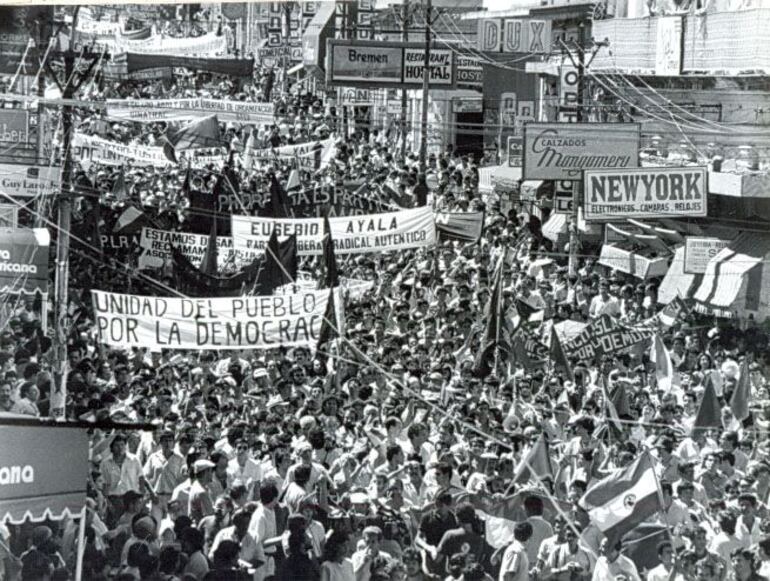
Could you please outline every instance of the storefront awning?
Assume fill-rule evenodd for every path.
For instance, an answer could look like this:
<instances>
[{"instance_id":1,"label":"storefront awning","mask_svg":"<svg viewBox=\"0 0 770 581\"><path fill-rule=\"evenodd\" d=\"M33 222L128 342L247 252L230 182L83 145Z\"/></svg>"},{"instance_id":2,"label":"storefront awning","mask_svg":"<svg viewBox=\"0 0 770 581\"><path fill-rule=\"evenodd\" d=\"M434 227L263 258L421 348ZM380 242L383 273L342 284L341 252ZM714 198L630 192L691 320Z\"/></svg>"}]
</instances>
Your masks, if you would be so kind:
<instances>
[{"instance_id":1,"label":"storefront awning","mask_svg":"<svg viewBox=\"0 0 770 581\"><path fill-rule=\"evenodd\" d=\"M496 168L492 175L492 182L495 187L507 190L514 190L518 191L522 175L522 168L518 167L510 167L506 165L501 165Z\"/></svg>"},{"instance_id":2,"label":"storefront awning","mask_svg":"<svg viewBox=\"0 0 770 581\"><path fill-rule=\"evenodd\" d=\"M624 241L632 244L640 248L646 248L663 255L670 254L669 248L662 240L655 235L645 234L639 234L635 232L628 231L608 223L605 227L612 232L617 237L621 237Z\"/></svg>"},{"instance_id":3,"label":"storefront awning","mask_svg":"<svg viewBox=\"0 0 770 581\"><path fill-rule=\"evenodd\" d=\"M627 222L632 225L637 227L650 236L654 236L670 244L684 244L685 241L683 236L678 231L651 225L632 219L628 219Z\"/></svg>"},{"instance_id":4,"label":"storefront awning","mask_svg":"<svg viewBox=\"0 0 770 581\"><path fill-rule=\"evenodd\" d=\"M26 293L47 292L48 276L48 260L50 241L50 237L47 229L34 229L21 228L17 229L0 229L0 291L7 292L21 292Z\"/></svg>"},{"instance_id":5,"label":"storefront awning","mask_svg":"<svg viewBox=\"0 0 770 581\"><path fill-rule=\"evenodd\" d=\"M88 437L85 429L57 427L47 425L35 426L7 424L0 426L0 440L3 444L0 448L0 523L7 521L18 525L28 519L36 521L52 518L61 518L66 515L74 516L83 509L86 499L86 480L83 476L88 474Z\"/></svg>"},{"instance_id":6,"label":"storefront awning","mask_svg":"<svg viewBox=\"0 0 770 581\"><path fill-rule=\"evenodd\" d=\"M703 278L702 274L691 274L685 272L685 247L681 246L676 248L672 262L662 281L658 290L658 302L662 304L667 305L678 296L684 299L692 298L693 294L698 288Z\"/></svg>"},{"instance_id":7,"label":"storefront awning","mask_svg":"<svg viewBox=\"0 0 770 581\"><path fill-rule=\"evenodd\" d=\"M555 212L549 218L547 222L542 226L542 235L556 243L560 237L568 233L568 214L565 213Z\"/></svg>"},{"instance_id":8,"label":"storefront awning","mask_svg":"<svg viewBox=\"0 0 770 581\"><path fill-rule=\"evenodd\" d=\"M625 250L616 246L605 244L602 248L598 264L618 271L623 272L644 280L665 275L668 268L668 259L664 257L654 258L649 258L641 255L629 250Z\"/></svg>"},{"instance_id":9,"label":"storefront awning","mask_svg":"<svg viewBox=\"0 0 770 581\"><path fill-rule=\"evenodd\" d=\"M717 254L707 265L702 281L693 298L703 307L713 312L727 316L734 312L767 310L770 291L768 277L764 275L764 265L770 252L770 236L756 233L743 233Z\"/></svg>"}]
</instances>

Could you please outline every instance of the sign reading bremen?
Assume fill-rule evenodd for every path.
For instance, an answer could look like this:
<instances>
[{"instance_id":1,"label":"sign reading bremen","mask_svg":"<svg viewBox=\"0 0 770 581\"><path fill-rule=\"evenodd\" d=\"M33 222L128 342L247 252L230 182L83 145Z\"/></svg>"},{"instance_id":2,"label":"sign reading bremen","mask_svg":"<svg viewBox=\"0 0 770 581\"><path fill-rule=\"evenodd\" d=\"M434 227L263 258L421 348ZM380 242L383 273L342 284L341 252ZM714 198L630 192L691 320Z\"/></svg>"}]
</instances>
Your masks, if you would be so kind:
<instances>
[{"instance_id":1,"label":"sign reading bremen","mask_svg":"<svg viewBox=\"0 0 770 581\"><path fill-rule=\"evenodd\" d=\"M327 84L333 86L377 88L396 88L422 86L425 53L424 46L420 43L373 41L359 41L339 39L328 39L327 44ZM456 65L453 51L437 47L431 49L429 68L430 84L434 86L450 87L456 84Z\"/></svg>"},{"instance_id":2,"label":"sign reading bremen","mask_svg":"<svg viewBox=\"0 0 770 581\"><path fill-rule=\"evenodd\" d=\"M584 176L585 220L609 220L629 218L644 218L682 216L707 216L707 200L706 167L653 167L623 170L587 170Z\"/></svg>"},{"instance_id":3,"label":"sign reading bremen","mask_svg":"<svg viewBox=\"0 0 770 581\"><path fill-rule=\"evenodd\" d=\"M583 170L604 169L622 169L638 167L638 155L640 143L640 125L635 123L597 123L585 124L563 123L541 123L529 122L524 125L523 179L528 180L581 180Z\"/></svg>"}]
</instances>

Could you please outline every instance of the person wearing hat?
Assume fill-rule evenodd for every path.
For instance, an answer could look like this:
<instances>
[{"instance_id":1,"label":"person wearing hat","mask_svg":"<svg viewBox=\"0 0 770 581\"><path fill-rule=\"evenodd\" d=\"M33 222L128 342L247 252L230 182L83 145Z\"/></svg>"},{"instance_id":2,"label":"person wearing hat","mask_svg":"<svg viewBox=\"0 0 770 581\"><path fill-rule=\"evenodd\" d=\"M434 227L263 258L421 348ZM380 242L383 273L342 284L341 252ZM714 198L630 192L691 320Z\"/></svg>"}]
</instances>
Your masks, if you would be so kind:
<instances>
[{"instance_id":1,"label":"person wearing hat","mask_svg":"<svg viewBox=\"0 0 770 581\"><path fill-rule=\"evenodd\" d=\"M391 555L381 550L380 546L383 539L383 534L381 528L377 526L368 526L363 529L362 539L359 543L359 547L353 554L351 558L356 579L356 581L371 581L376 577L376 573L387 568L394 559Z\"/></svg>"},{"instance_id":2,"label":"person wearing hat","mask_svg":"<svg viewBox=\"0 0 770 581\"><path fill-rule=\"evenodd\" d=\"M188 514L195 524L206 516L214 514L214 505L209 488L212 481L214 469L216 465L211 461L207 459L199 459L193 463L188 503Z\"/></svg>"}]
</instances>

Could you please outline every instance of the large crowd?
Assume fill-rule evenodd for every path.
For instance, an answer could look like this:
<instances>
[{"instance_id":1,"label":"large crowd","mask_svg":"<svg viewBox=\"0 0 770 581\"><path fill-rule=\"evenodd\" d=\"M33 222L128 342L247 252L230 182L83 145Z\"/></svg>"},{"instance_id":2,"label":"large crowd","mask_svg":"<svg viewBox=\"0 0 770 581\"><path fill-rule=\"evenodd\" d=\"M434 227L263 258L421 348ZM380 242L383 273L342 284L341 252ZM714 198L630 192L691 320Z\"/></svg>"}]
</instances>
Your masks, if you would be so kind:
<instances>
[{"instance_id":1,"label":"large crowd","mask_svg":"<svg viewBox=\"0 0 770 581\"><path fill-rule=\"evenodd\" d=\"M72 519L0 526L0 580L72 579L78 549L83 552L83 579L210 581L214 580L413 581L433 579L527 581L757 581L770 575L770 488L767 330L751 321L718 320L690 310L660 331L681 384L676 392L658 386L649 343L582 362L569 358L569 370L548 360L548 336L560 322L587 323L605 315L630 326L647 320L659 311L655 281L640 282L597 265L590 256L582 256L576 273L521 206L503 214L495 197L479 195L477 159L451 152L432 153L428 161L429 204L450 211L485 210L483 234L477 243L441 239L435 248L338 258L342 276L372 282L371 290L346 300L344 333L320 347L246 351L186 352L112 349L98 343L90 300L90 289L168 296L171 280L161 271L136 271L137 249L108 249L99 244L92 215L98 204L102 231L109 232L127 205L135 205L162 229L187 231L194 213L182 189L186 171L90 164L79 169L70 280L67 416L92 422L85 547L77 547L78 523ZM230 149L272 147L333 137L335 158L321 170L303 170L301 188L320 189L350 180L365 180L367 200L404 207L420 204L422 179L415 154L400 158L397 129L345 131L341 111L301 86L283 93L272 71L258 70L247 83L202 73L161 82L95 83L94 99L195 95L275 102L277 123L271 127L221 126ZM39 300L9 297L4 303L8 323L0 336L0 411L46 417L52 377L51 339L42 332ZM593 484L631 463L646 449L654 455L663 508L646 523L659 533L651 545L644 536L607 540L577 501ZM496 265L502 256L504 317L540 343L526 358L502 349L483 372L478 365ZM110 122L96 109L80 111L79 127L123 143L159 145L166 126ZM284 181L293 168L291 160L265 160L248 168L235 164L241 195L268 191L272 174ZM752 421L736 422L728 405L744 360L750 362ZM723 428L702 429L693 424L707 383L713 387L722 406ZM546 442L550 469L536 470L524 459ZM211 188L220 169L212 166L194 170L201 184ZM121 171L129 187L128 198L116 199L110 194ZM621 389L628 404L610 416L608 399ZM320 260L307 259L301 267L312 275L320 269ZM114 430L109 422L132 423L149 429ZM511 510L482 509L479 498L494 506L508 505Z\"/></svg>"}]
</instances>

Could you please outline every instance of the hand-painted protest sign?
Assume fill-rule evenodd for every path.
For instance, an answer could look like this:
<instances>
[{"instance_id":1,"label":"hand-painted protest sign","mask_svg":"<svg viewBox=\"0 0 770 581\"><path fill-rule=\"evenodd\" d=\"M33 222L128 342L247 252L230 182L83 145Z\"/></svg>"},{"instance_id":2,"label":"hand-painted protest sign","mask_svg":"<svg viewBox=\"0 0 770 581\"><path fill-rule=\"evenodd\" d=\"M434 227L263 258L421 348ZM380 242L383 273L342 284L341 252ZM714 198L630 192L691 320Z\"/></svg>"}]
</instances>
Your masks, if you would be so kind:
<instances>
[{"instance_id":1,"label":"hand-painted protest sign","mask_svg":"<svg viewBox=\"0 0 770 581\"><path fill-rule=\"evenodd\" d=\"M172 259L172 246L178 248L190 261L195 267L199 267L208 247L209 235L167 231L144 227L139 244L142 252L138 259L138 269L155 268L161 268ZM250 252L234 250L233 237L219 236L217 240L218 251L217 262L219 270L237 268L249 263L261 253L256 251Z\"/></svg>"},{"instance_id":2,"label":"hand-painted protest sign","mask_svg":"<svg viewBox=\"0 0 770 581\"><path fill-rule=\"evenodd\" d=\"M623 326L609 315L603 315L593 321L576 337L564 344L564 350L567 356L574 357L581 361L590 360L597 356L612 352L621 352L652 336L653 330L642 328L631 328Z\"/></svg>"},{"instance_id":3,"label":"hand-painted protest sign","mask_svg":"<svg viewBox=\"0 0 770 581\"><path fill-rule=\"evenodd\" d=\"M329 219L335 250L338 254L352 254L382 252L412 248L434 246L436 239L434 218L431 207L420 207L401 211L353 217L335 217ZM263 249L275 228L280 239L296 233L299 256L322 255L323 219L279 219L244 216L232 216L232 231L236 249Z\"/></svg>"},{"instance_id":4,"label":"hand-painted protest sign","mask_svg":"<svg viewBox=\"0 0 770 581\"><path fill-rule=\"evenodd\" d=\"M124 121L133 121L141 123L151 123L161 121L175 122L193 120L202 116L216 114L219 121L228 122L237 122L253 124L272 124L274 120L274 103L263 103L221 99L199 98L180 98L174 99L107 99L107 117Z\"/></svg>"},{"instance_id":5,"label":"hand-painted protest sign","mask_svg":"<svg viewBox=\"0 0 770 581\"><path fill-rule=\"evenodd\" d=\"M316 346L330 295L328 288L320 291L304 292L291 295L202 298L194 299L129 295L93 290L92 295L97 327L101 343L121 347L141 346L153 349L191 349L195 350L248 349L271 349L283 346ZM334 301L339 299L338 290Z\"/></svg>"},{"instance_id":6,"label":"hand-painted protest sign","mask_svg":"<svg viewBox=\"0 0 770 581\"><path fill-rule=\"evenodd\" d=\"M73 157L81 163L99 163L107 165L115 165L119 166L127 164L142 166L164 167L173 165L172 161L167 158L162 147L158 147L139 145L128 145L93 136L76 133L72 139Z\"/></svg>"},{"instance_id":7,"label":"hand-painted protest sign","mask_svg":"<svg viewBox=\"0 0 770 581\"><path fill-rule=\"evenodd\" d=\"M436 227L439 234L443 239L451 239L474 242L479 240L481 236L483 228L484 214L483 210L475 212L436 212Z\"/></svg>"},{"instance_id":8,"label":"hand-painted protest sign","mask_svg":"<svg viewBox=\"0 0 770 581\"><path fill-rule=\"evenodd\" d=\"M298 160L301 167L307 169L319 169L325 165L333 152L334 148L334 140L330 138L325 140L307 142L298 144L282 146L277 148L264 148L260 149L246 148L242 156L242 162L247 169L251 169L260 162L272 162L277 159L286 160Z\"/></svg>"},{"instance_id":9,"label":"hand-painted protest sign","mask_svg":"<svg viewBox=\"0 0 770 581\"><path fill-rule=\"evenodd\" d=\"M177 38L160 35L140 40L131 40L121 37L116 38L116 45L119 51L146 54L157 54L179 56L188 56L211 57L226 54L227 50L227 39L225 35L218 36L215 31L202 36Z\"/></svg>"}]
</instances>

